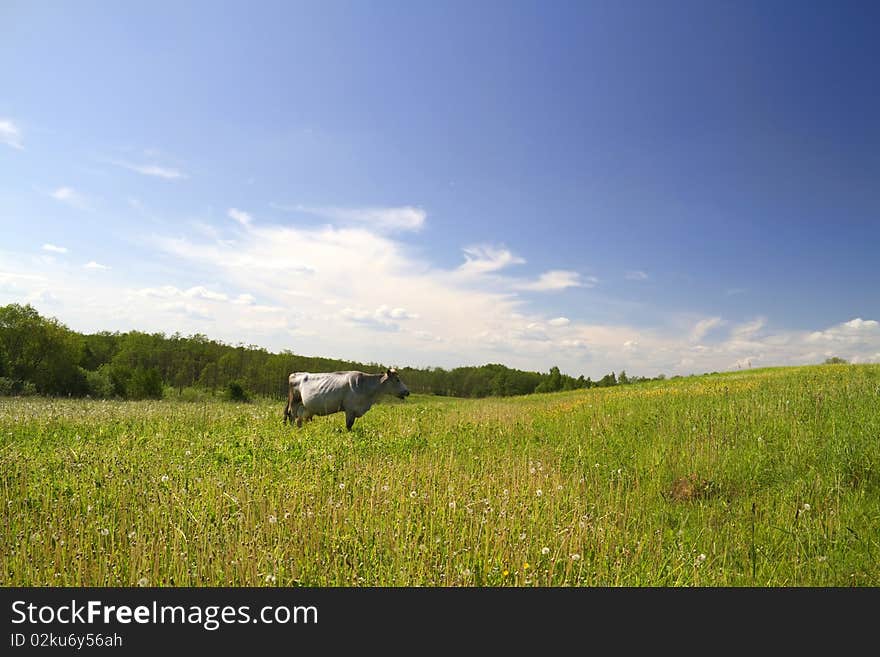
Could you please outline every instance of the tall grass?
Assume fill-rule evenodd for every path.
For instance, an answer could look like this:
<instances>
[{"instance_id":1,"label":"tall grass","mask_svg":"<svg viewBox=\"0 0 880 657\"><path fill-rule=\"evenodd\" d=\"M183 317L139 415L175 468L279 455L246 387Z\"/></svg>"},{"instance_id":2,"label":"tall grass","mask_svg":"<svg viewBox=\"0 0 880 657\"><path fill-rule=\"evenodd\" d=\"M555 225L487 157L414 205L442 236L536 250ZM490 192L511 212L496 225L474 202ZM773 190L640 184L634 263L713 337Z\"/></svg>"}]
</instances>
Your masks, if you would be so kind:
<instances>
[{"instance_id":1,"label":"tall grass","mask_svg":"<svg viewBox=\"0 0 880 657\"><path fill-rule=\"evenodd\" d=\"M741 586L876 586L880 578L880 365L771 369L519 398L464 400L423 397L376 406L347 433L342 415L319 418L299 430L281 425L282 403L127 402L0 398L0 464L4 523L0 527L0 585L24 585L549 586Z\"/></svg>"}]
</instances>

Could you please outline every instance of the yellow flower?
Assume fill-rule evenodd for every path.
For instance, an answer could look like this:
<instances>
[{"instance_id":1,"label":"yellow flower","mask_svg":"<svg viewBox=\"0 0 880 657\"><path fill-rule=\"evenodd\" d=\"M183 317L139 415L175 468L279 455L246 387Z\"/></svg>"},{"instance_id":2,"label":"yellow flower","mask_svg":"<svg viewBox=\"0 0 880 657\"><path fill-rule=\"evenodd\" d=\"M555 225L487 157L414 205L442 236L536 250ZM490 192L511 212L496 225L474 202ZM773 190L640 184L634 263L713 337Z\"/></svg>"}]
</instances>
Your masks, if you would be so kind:
<instances>
[{"instance_id":1,"label":"yellow flower","mask_svg":"<svg viewBox=\"0 0 880 657\"><path fill-rule=\"evenodd\" d=\"M530 564L528 562L524 562L523 567L524 570L528 570L530 568Z\"/></svg>"},{"instance_id":2,"label":"yellow flower","mask_svg":"<svg viewBox=\"0 0 880 657\"><path fill-rule=\"evenodd\" d=\"M505 569L505 570L502 571L502 575L503 577L507 577L509 575L509 571Z\"/></svg>"}]
</instances>

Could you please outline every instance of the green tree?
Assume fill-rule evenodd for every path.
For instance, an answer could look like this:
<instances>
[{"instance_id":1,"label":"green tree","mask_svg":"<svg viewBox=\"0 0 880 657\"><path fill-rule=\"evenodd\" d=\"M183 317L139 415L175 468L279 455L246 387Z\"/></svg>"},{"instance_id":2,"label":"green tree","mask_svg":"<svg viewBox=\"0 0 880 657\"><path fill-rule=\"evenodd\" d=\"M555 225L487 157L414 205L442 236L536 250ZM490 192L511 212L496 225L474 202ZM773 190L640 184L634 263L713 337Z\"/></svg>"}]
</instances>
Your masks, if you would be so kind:
<instances>
[{"instance_id":1,"label":"green tree","mask_svg":"<svg viewBox=\"0 0 880 657\"><path fill-rule=\"evenodd\" d=\"M158 369L153 367L149 368L137 367L133 371L126 390L126 397L130 399L161 399L163 392L162 380Z\"/></svg>"},{"instance_id":2,"label":"green tree","mask_svg":"<svg viewBox=\"0 0 880 657\"><path fill-rule=\"evenodd\" d=\"M53 318L44 318L30 305L11 304L0 308L0 356L6 376L15 381L32 384L38 392L45 394L84 394L87 388L83 374L78 366L82 355L83 343L82 337Z\"/></svg>"},{"instance_id":3,"label":"green tree","mask_svg":"<svg viewBox=\"0 0 880 657\"><path fill-rule=\"evenodd\" d=\"M210 361L202 369L199 379L199 383L202 387L210 389L211 393L214 394L218 384L218 368L216 362Z\"/></svg>"}]
</instances>

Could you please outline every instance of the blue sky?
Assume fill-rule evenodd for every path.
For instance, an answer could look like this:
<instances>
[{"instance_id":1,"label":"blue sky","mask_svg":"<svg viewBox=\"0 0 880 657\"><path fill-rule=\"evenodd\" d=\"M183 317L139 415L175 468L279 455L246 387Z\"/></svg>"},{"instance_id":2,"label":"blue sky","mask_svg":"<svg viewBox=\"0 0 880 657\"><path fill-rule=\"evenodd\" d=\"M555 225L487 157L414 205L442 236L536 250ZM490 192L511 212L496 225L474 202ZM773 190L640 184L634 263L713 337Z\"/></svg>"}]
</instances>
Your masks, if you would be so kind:
<instances>
[{"instance_id":1,"label":"blue sky","mask_svg":"<svg viewBox=\"0 0 880 657\"><path fill-rule=\"evenodd\" d=\"M880 362L880 95L876 3L702 2L413 3L4 3L0 8L0 301L27 302L78 330L177 331L302 353L417 366L495 363L545 371L553 364L574 375L683 373L817 362L830 355Z\"/></svg>"}]
</instances>

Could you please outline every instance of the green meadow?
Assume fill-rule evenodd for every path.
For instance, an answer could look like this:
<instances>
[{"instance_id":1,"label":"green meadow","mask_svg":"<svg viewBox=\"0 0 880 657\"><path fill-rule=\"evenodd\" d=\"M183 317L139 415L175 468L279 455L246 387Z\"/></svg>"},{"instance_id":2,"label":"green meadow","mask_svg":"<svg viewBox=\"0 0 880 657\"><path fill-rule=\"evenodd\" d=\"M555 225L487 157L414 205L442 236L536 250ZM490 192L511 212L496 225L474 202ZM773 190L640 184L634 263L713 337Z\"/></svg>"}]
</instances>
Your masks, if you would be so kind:
<instances>
[{"instance_id":1,"label":"green meadow","mask_svg":"<svg viewBox=\"0 0 880 657\"><path fill-rule=\"evenodd\" d=\"M281 425L283 402L112 401L0 397L0 503L0 583L4 586L786 586L880 586L880 365L834 365L747 371L559 393L474 400L421 396L378 404L346 433L342 414L316 419L301 429Z\"/></svg>"}]
</instances>

